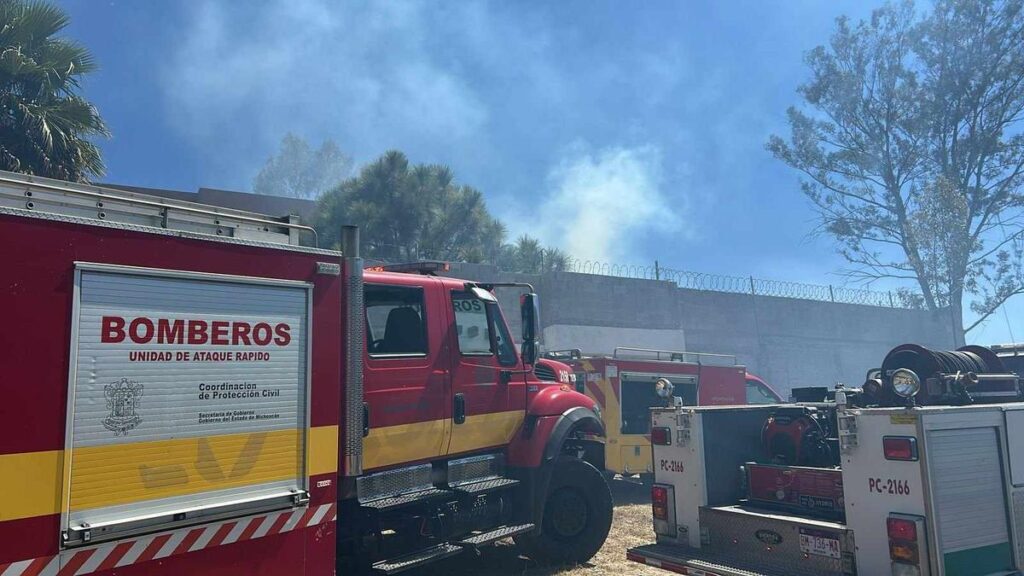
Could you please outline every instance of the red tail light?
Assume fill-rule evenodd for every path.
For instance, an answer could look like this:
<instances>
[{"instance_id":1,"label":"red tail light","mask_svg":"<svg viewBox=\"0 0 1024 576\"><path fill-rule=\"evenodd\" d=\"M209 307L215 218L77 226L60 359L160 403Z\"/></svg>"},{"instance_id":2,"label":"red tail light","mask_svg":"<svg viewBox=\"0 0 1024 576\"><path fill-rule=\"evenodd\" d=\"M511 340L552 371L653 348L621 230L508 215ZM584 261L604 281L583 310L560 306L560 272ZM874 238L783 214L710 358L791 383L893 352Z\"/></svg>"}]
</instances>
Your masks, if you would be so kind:
<instances>
[{"instance_id":1,"label":"red tail light","mask_svg":"<svg viewBox=\"0 0 1024 576\"><path fill-rule=\"evenodd\" d=\"M651 440L653 445L671 445L671 429L666 427L653 427L651 430Z\"/></svg>"},{"instance_id":2,"label":"red tail light","mask_svg":"<svg viewBox=\"0 0 1024 576\"><path fill-rule=\"evenodd\" d=\"M654 518L658 520L668 520L668 504L669 506L668 488L664 486L654 485L651 490L652 509Z\"/></svg>"},{"instance_id":3,"label":"red tail light","mask_svg":"<svg viewBox=\"0 0 1024 576\"><path fill-rule=\"evenodd\" d=\"M668 490L665 486L653 485L651 491L651 497L653 503L662 505L666 505L668 501Z\"/></svg>"},{"instance_id":4,"label":"red tail light","mask_svg":"<svg viewBox=\"0 0 1024 576\"><path fill-rule=\"evenodd\" d=\"M894 436L885 436L883 439L883 450L886 460L918 461L918 454L916 438L912 437Z\"/></svg>"},{"instance_id":5,"label":"red tail light","mask_svg":"<svg viewBox=\"0 0 1024 576\"><path fill-rule=\"evenodd\" d=\"M654 484L651 488L651 494L654 530L656 534L678 538L677 532L674 487L666 484Z\"/></svg>"},{"instance_id":6,"label":"red tail light","mask_svg":"<svg viewBox=\"0 0 1024 576\"><path fill-rule=\"evenodd\" d=\"M889 517L886 522L888 537L891 539L906 542L917 542L917 533L916 522L909 519L894 517Z\"/></svg>"},{"instance_id":7,"label":"red tail light","mask_svg":"<svg viewBox=\"0 0 1024 576\"><path fill-rule=\"evenodd\" d=\"M892 562L892 574L904 576L919 575L921 571L920 564L923 558L928 558L927 545L927 539L924 534L925 526L925 518L921 516L891 513L886 520L886 528L888 539L890 558Z\"/></svg>"}]
</instances>

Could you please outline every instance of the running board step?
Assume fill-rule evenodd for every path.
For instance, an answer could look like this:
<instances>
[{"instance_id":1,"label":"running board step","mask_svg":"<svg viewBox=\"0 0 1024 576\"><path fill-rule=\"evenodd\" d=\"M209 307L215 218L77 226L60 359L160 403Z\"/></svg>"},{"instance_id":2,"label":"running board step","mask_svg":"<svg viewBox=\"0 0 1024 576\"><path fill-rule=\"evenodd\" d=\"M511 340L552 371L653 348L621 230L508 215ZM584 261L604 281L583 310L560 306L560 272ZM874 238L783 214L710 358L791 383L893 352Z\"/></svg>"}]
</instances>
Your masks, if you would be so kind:
<instances>
[{"instance_id":1,"label":"running board step","mask_svg":"<svg viewBox=\"0 0 1024 576\"><path fill-rule=\"evenodd\" d=\"M375 573L389 576L439 560L453 556L463 552L464 548L450 544L444 543L390 560L379 561L372 566Z\"/></svg>"},{"instance_id":2,"label":"running board step","mask_svg":"<svg viewBox=\"0 0 1024 576\"><path fill-rule=\"evenodd\" d=\"M437 488L431 488L397 496L392 496L361 502L360 507L376 510L377 512L390 510L444 496L454 496L456 492Z\"/></svg>"},{"instance_id":3,"label":"running board step","mask_svg":"<svg viewBox=\"0 0 1024 576\"><path fill-rule=\"evenodd\" d=\"M496 542L503 539L527 532L532 531L536 526L531 523L526 524L503 526L496 529L469 537L454 543L457 546L476 549Z\"/></svg>"},{"instance_id":4,"label":"running board step","mask_svg":"<svg viewBox=\"0 0 1024 576\"><path fill-rule=\"evenodd\" d=\"M476 495L513 487L519 484L519 480L508 478L495 478L481 481L463 484L453 488L458 493L469 495Z\"/></svg>"}]
</instances>

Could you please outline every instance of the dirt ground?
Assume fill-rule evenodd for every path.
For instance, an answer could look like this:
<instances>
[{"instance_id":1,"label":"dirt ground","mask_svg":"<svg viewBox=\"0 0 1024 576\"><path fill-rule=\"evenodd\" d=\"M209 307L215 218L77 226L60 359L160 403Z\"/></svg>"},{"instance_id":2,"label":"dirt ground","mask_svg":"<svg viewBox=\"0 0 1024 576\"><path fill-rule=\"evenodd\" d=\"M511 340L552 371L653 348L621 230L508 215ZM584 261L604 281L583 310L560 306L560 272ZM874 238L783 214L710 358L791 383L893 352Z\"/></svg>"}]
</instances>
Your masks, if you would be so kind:
<instances>
[{"instance_id":1,"label":"dirt ground","mask_svg":"<svg viewBox=\"0 0 1024 576\"><path fill-rule=\"evenodd\" d=\"M649 488L629 482L614 480L609 483L616 504L611 531L604 546L588 564L558 568L542 567L519 555L511 541L483 549L480 559L465 555L437 563L422 570L409 573L415 576L547 576L561 575L582 576L665 576L666 572L643 566L625 559L626 548L652 542L654 538L649 500Z\"/></svg>"}]
</instances>

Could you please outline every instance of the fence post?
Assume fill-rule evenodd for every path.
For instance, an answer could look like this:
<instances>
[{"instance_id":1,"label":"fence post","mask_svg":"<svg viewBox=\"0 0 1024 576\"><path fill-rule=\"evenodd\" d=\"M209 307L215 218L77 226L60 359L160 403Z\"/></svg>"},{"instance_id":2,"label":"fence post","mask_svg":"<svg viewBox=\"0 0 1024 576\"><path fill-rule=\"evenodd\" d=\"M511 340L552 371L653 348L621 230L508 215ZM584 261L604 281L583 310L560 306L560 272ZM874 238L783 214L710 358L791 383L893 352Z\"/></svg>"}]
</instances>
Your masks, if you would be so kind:
<instances>
[{"instance_id":1,"label":"fence post","mask_svg":"<svg viewBox=\"0 0 1024 576\"><path fill-rule=\"evenodd\" d=\"M827 287L829 288L830 298L831 302L835 303L834 290L833 292L833 287L831 284Z\"/></svg>"},{"instance_id":2,"label":"fence post","mask_svg":"<svg viewBox=\"0 0 1024 576\"><path fill-rule=\"evenodd\" d=\"M749 277L750 285L750 290L752 295L756 295L754 280L752 276Z\"/></svg>"},{"instance_id":3,"label":"fence post","mask_svg":"<svg viewBox=\"0 0 1024 576\"><path fill-rule=\"evenodd\" d=\"M660 272L659 263L656 259L654 263L655 264L654 268L655 272L655 278L656 280L660 280Z\"/></svg>"},{"instance_id":4,"label":"fence post","mask_svg":"<svg viewBox=\"0 0 1024 576\"><path fill-rule=\"evenodd\" d=\"M890 307L895 307L893 297L891 289L888 293L890 303Z\"/></svg>"}]
</instances>

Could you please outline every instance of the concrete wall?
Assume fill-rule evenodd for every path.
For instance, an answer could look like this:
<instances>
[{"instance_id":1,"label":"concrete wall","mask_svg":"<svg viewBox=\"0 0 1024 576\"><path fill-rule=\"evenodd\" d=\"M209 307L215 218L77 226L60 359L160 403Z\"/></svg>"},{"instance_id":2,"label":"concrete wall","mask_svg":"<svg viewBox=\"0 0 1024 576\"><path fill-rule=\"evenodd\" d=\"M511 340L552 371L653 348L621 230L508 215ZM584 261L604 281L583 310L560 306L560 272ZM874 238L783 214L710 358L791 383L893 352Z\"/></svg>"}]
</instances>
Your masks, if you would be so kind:
<instances>
[{"instance_id":1,"label":"concrete wall","mask_svg":"<svg viewBox=\"0 0 1024 576\"><path fill-rule=\"evenodd\" d=\"M488 265L453 265L453 276L485 282L529 281L541 296L541 320L547 349L579 348L593 353L610 353L616 345L731 354L785 395L793 386L831 386L840 381L852 386L861 384L867 370L878 366L890 348L910 341L938 349L954 349L952 328L947 315L923 311L683 289L668 281L643 280L560 272L538 275L508 274ZM519 335L518 294L513 290L502 290L498 295L514 334Z\"/></svg>"}]
</instances>

